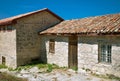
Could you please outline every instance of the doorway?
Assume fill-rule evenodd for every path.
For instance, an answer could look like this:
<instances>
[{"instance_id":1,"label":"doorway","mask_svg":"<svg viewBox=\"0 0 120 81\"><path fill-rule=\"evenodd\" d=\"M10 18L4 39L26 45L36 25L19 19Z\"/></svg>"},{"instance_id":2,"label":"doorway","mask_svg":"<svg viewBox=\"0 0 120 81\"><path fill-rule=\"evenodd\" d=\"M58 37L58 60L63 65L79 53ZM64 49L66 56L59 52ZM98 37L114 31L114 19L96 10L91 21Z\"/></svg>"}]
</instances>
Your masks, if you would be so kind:
<instances>
[{"instance_id":1,"label":"doorway","mask_svg":"<svg viewBox=\"0 0 120 81\"><path fill-rule=\"evenodd\" d=\"M73 69L74 67L74 69L77 68L78 68L78 59L77 55L78 41L78 37L76 36L70 36L69 39L69 46L68 51L69 49L68 54L69 52L68 57L68 67Z\"/></svg>"}]
</instances>

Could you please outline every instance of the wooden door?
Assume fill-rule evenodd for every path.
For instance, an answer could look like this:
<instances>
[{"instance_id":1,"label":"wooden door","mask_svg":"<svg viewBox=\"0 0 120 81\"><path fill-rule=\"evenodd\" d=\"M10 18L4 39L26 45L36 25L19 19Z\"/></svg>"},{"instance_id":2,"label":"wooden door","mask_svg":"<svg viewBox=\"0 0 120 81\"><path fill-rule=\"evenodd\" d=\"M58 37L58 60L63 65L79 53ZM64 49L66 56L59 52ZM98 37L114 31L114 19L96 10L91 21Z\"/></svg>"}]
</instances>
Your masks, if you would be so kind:
<instances>
[{"instance_id":1,"label":"wooden door","mask_svg":"<svg viewBox=\"0 0 120 81\"><path fill-rule=\"evenodd\" d=\"M74 36L70 37L69 38L69 49L68 60L68 64L69 68L77 68L78 66L78 62L77 51L78 45L77 47L78 41L77 40L77 36L72 37Z\"/></svg>"}]
</instances>

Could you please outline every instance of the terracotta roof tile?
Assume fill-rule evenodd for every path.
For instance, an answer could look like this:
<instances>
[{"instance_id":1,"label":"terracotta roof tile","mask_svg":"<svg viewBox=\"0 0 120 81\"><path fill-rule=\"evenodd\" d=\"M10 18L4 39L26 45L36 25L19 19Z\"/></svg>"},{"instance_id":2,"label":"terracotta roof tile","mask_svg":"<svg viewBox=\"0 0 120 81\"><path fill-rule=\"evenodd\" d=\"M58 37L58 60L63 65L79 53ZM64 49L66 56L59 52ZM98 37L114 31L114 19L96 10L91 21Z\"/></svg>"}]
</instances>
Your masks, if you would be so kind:
<instances>
[{"instance_id":1,"label":"terracotta roof tile","mask_svg":"<svg viewBox=\"0 0 120 81\"><path fill-rule=\"evenodd\" d=\"M41 12L46 11L50 13L62 21L65 19L63 19L52 12L48 9L46 8L42 9L37 11L31 12L24 14L19 15L8 18L0 20L0 26L7 25L14 23L16 23L16 20L20 18L21 18L34 14Z\"/></svg>"},{"instance_id":2,"label":"terracotta roof tile","mask_svg":"<svg viewBox=\"0 0 120 81\"><path fill-rule=\"evenodd\" d=\"M106 34L119 33L120 31L120 14L113 14L109 15L100 16L85 18L81 19L69 20L64 21L59 24L44 31L40 32L40 34L94 34L92 33L97 34Z\"/></svg>"}]
</instances>

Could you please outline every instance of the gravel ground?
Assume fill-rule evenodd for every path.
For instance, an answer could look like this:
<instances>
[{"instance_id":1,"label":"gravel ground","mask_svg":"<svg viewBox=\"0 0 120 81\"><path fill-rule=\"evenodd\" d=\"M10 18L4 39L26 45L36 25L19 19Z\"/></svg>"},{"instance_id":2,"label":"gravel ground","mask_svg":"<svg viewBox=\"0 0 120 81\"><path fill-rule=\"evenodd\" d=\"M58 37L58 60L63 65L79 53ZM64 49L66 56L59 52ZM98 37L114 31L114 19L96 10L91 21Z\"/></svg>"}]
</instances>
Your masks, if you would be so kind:
<instances>
[{"instance_id":1,"label":"gravel ground","mask_svg":"<svg viewBox=\"0 0 120 81\"><path fill-rule=\"evenodd\" d=\"M23 73L18 73L17 76L20 77L28 78L29 80L30 81L101 81L101 79L99 78L93 77L88 74L83 74L74 72L71 70L65 71L57 69L58 70L53 70L52 72L48 73L35 73L37 72L32 73L28 73L24 71L26 73L21 72Z\"/></svg>"},{"instance_id":2,"label":"gravel ground","mask_svg":"<svg viewBox=\"0 0 120 81\"><path fill-rule=\"evenodd\" d=\"M14 75L18 77L27 78L28 80L29 81L114 81L116 80L112 80L100 78L90 75L92 74L86 73L83 69L83 71L81 70L80 72L76 72L70 69L69 70L57 69L56 69L51 72L44 72L44 69L41 69L41 70L36 67L34 67L28 70L24 70L24 69L19 72L15 71L10 71L2 69L4 70L0 70L2 72L8 72L10 74Z\"/></svg>"}]
</instances>

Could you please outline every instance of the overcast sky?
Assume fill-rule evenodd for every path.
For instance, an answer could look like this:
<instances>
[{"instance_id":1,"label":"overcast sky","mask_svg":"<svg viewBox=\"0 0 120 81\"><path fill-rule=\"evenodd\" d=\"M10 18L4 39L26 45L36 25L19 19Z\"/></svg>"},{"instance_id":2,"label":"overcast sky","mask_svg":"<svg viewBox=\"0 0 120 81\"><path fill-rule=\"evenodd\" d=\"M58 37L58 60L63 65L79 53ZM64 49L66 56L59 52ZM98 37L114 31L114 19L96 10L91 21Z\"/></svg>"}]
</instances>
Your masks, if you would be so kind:
<instances>
[{"instance_id":1,"label":"overcast sky","mask_svg":"<svg viewBox=\"0 0 120 81\"><path fill-rule=\"evenodd\" d=\"M17 15L22 14L24 13L33 11L42 9L43 8L47 8L49 9L66 20L71 19L81 18L93 16L103 15L107 14L111 14L120 13L120 0L1 0L0 3L0 19L1 19Z\"/></svg>"}]
</instances>

